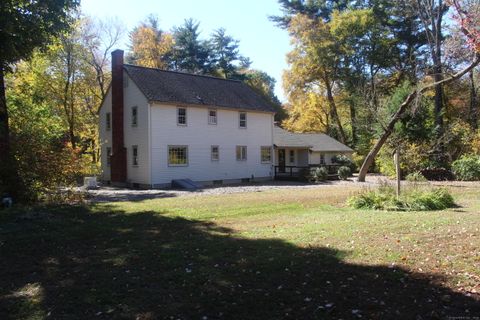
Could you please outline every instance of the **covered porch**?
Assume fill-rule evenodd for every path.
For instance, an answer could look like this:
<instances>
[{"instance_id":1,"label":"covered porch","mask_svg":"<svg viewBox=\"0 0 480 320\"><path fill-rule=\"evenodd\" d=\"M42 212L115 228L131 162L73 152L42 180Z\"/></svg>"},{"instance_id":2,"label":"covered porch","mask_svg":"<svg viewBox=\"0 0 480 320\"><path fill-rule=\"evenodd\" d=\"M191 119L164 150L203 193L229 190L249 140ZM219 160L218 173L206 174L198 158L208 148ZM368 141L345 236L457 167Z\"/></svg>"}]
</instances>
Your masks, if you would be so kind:
<instances>
[{"instance_id":1,"label":"covered porch","mask_svg":"<svg viewBox=\"0 0 480 320\"><path fill-rule=\"evenodd\" d=\"M313 152L309 146L301 147L287 147L275 146L274 150L275 154L274 171L274 177L278 180L297 180L311 174L312 172L316 168L321 166L326 168L329 174L329 179L335 179L337 176L337 172L340 165L338 164L331 163L332 156L325 153Z\"/></svg>"},{"instance_id":2,"label":"covered porch","mask_svg":"<svg viewBox=\"0 0 480 320\"><path fill-rule=\"evenodd\" d=\"M327 135L319 133L293 133L276 126L274 128L274 175L275 179L286 180L295 180L302 179L311 175L313 170L318 167L325 167L329 175L329 179L334 179L338 178L337 172L341 165L335 162L336 156L341 155L345 155L350 158L353 150Z\"/></svg>"}]
</instances>

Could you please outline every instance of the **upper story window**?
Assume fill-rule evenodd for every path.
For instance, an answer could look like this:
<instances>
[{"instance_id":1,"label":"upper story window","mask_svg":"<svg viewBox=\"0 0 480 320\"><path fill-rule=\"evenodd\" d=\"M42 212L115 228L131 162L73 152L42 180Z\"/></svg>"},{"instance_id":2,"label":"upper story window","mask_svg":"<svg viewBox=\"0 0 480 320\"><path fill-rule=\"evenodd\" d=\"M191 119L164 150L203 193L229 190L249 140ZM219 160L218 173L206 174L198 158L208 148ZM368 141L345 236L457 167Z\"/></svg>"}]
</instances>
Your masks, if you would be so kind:
<instances>
[{"instance_id":1,"label":"upper story window","mask_svg":"<svg viewBox=\"0 0 480 320\"><path fill-rule=\"evenodd\" d=\"M245 112L239 112L239 127L242 128L246 128L247 126L247 113Z\"/></svg>"},{"instance_id":2,"label":"upper story window","mask_svg":"<svg viewBox=\"0 0 480 320\"><path fill-rule=\"evenodd\" d=\"M295 161L295 152L294 150L290 150L289 153L289 159L290 163L294 163Z\"/></svg>"},{"instance_id":3,"label":"upper story window","mask_svg":"<svg viewBox=\"0 0 480 320\"><path fill-rule=\"evenodd\" d=\"M111 113L109 112L107 113L106 114L106 130L110 130L111 128Z\"/></svg>"},{"instance_id":4,"label":"upper story window","mask_svg":"<svg viewBox=\"0 0 480 320\"><path fill-rule=\"evenodd\" d=\"M237 161L246 161L247 159L247 146L236 146L236 157Z\"/></svg>"},{"instance_id":5,"label":"upper story window","mask_svg":"<svg viewBox=\"0 0 480 320\"><path fill-rule=\"evenodd\" d=\"M111 147L107 147L106 150L106 160L107 166L110 166L111 162Z\"/></svg>"},{"instance_id":6,"label":"upper story window","mask_svg":"<svg viewBox=\"0 0 480 320\"><path fill-rule=\"evenodd\" d=\"M211 160L214 161L219 161L219 146L211 146Z\"/></svg>"},{"instance_id":7,"label":"upper story window","mask_svg":"<svg viewBox=\"0 0 480 320\"><path fill-rule=\"evenodd\" d=\"M270 163L271 161L271 147L267 146L263 146L262 148L261 146L261 162L264 163Z\"/></svg>"},{"instance_id":8,"label":"upper story window","mask_svg":"<svg viewBox=\"0 0 480 320\"><path fill-rule=\"evenodd\" d=\"M217 110L211 109L209 109L208 112L208 124L212 125L216 125L217 123Z\"/></svg>"},{"instance_id":9,"label":"upper story window","mask_svg":"<svg viewBox=\"0 0 480 320\"><path fill-rule=\"evenodd\" d=\"M177 125L187 126L187 109L185 108L180 107L178 108L177 109Z\"/></svg>"},{"instance_id":10,"label":"upper story window","mask_svg":"<svg viewBox=\"0 0 480 320\"><path fill-rule=\"evenodd\" d=\"M186 146L168 146L168 165L171 166L187 166L188 164L188 147Z\"/></svg>"},{"instance_id":11,"label":"upper story window","mask_svg":"<svg viewBox=\"0 0 480 320\"><path fill-rule=\"evenodd\" d=\"M138 158L138 146L134 145L133 147L132 145L132 165L134 166L138 166L139 163Z\"/></svg>"},{"instance_id":12,"label":"upper story window","mask_svg":"<svg viewBox=\"0 0 480 320\"><path fill-rule=\"evenodd\" d=\"M133 106L131 110L131 125L134 127L136 127L138 123L138 108L137 106Z\"/></svg>"}]
</instances>

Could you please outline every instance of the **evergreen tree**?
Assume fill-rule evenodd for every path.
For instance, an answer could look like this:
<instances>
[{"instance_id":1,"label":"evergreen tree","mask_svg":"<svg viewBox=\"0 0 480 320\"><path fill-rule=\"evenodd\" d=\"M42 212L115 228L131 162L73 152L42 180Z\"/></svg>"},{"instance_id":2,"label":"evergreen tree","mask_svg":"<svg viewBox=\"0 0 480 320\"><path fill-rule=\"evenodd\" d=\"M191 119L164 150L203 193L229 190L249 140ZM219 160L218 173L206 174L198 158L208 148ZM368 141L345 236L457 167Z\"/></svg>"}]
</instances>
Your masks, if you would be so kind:
<instances>
[{"instance_id":1,"label":"evergreen tree","mask_svg":"<svg viewBox=\"0 0 480 320\"><path fill-rule=\"evenodd\" d=\"M213 33L209 42L211 51L211 62L217 73L221 74L221 76L228 79L231 78L238 78L240 64L244 59L239 52L239 41L228 35L226 33L225 29L220 28Z\"/></svg>"},{"instance_id":2,"label":"evergreen tree","mask_svg":"<svg viewBox=\"0 0 480 320\"><path fill-rule=\"evenodd\" d=\"M181 27L174 28L173 35L174 40L173 61L173 68L176 70L193 73L204 74L211 72L212 68L210 60L210 50L207 42L199 39L200 32L199 31L199 23L194 21L193 19L187 19Z\"/></svg>"}]
</instances>

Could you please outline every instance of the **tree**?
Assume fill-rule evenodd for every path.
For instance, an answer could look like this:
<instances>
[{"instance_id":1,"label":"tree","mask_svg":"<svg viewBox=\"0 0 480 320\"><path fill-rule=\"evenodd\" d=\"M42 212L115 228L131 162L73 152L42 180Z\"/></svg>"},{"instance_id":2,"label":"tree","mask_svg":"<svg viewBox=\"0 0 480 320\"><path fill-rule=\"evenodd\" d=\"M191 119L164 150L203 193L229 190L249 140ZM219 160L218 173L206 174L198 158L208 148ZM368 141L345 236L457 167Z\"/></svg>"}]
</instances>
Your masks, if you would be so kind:
<instances>
[{"instance_id":1,"label":"tree","mask_svg":"<svg viewBox=\"0 0 480 320\"><path fill-rule=\"evenodd\" d=\"M291 20L289 31L291 33L294 45L294 49L288 56L288 60L291 65L292 72L286 74L286 77L295 77L300 75L299 82L294 82L297 86L306 87L310 86L325 95L329 108L329 116L335 124L335 127L331 127L330 134L338 137L342 142L346 142L346 135L343 128L337 108L337 104L334 97L335 82L338 80L341 57L343 49L332 32L330 24L319 21L314 21L303 15L297 15Z\"/></svg>"},{"instance_id":2,"label":"tree","mask_svg":"<svg viewBox=\"0 0 480 320\"><path fill-rule=\"evenodd\" d=\"M44 48L56 36L67 30L72 19L70 14L79 4L79 0L44 0L40 1L22 0L1 1L0 6L0 48L0 161L5 167L1 168L0 177L1 182L10 193L18 195L18 191L15 187L18 183L16 178L15 167L10 152L8 111L5 93L5 86L4 75L9 69L12 63L29 57L35 48Z\"/></svg>"},{"instance_id":3,"label":"tree","mask_svg":"<svg viewBox=\"0 0 480 320\"><path fill-rule=\"evenodd\" d=\"M238 77L239 64L246 59L239 54L239 41L226 34L226 29L221 28L214 31L209 41L211 53L211 63L216 72L220 73L224 78L229 79Z\"/></svg>"},{"instance_id":4,"label":"tree","mask_svg":"<svg viewBox=\"0 0 480 320\"><path fill-rule=\"evenodd\" d=\"M87 57L87 62L94 68L96 75L96 80L100 93L99 100L103 100L107 92L109 80L108 72L110 65L110 54L116 45L118 45L125 31L122 22L116 19L110 20L95 20L86 16L81 23L81 39L83 46L89 51L89 57Z\"/></svg>"},{"instance_id":5,"label":"tree","mask_svg":"<svg viewBox=\"0 0 480 320\"><path fill-rule=\"evenodd\" d=\"M468 48L473 48L476 52L480 51L480 32L476 26L480 26L480 2L473 0L468 0L464 1L451 1L451 3L457 12L454 18L459 21L457 29L452 30L452 35L449 40L452 40L449 47L451 54L452 50L456 56L460 55L459 61L464 63L471 55L471 50ZM469 121L471 127L474 130L478 129L479 108L480 101L477 84L475 77L478 73L475 69L471 69L469 76L470 94ZM460 39L465 30L474 33L474 35L467 43L467 45L461 43Z\"/></svg>"},{"instance_id":6,"label":"tree","mask_svg":"<svg viewBox=\"0 0 480 320\"><path fill-rule=\"evenodd\" d=\"M174 28L173 34L174 42L173 60L174 66L172 67L176 70L200 74L205 74L211 72L210 51L208 47L208 43L199 39L199 23L194 21L193 19L187 19L182 26Z\"/></svg>"},{"instance_id":7,"label":"tree","mask_svg":"<svg viewBox=\"0 0 480 320\"><path fill-rule=\"evenodd\" d=\"M264 98L274 109L276 113L275 118L276 121L281 121L286 118L285 110L282 107L281 103L277 97L274 92L275 83L275 79L267 74L267 73L259 70L249 69L243 69L241 76L243 77L243 81Z\"/></svg>"},{"instance_id":8,"label":"tree","mask_svg":"<svg viewBox=\"0 0 480 320\"><path fill-rule=\"evenodd\" d=\"M129 45L129 52L126 60L133 64L148 67L164 69L170 69L172 66L172 59L174 40L171 34L160 29L158 19L155 15L150 15L146 22L142 22L129 33L130 44Z\"/></svg>"},{"instance_id":9,"label":"tree","mask_svg":"<svg viewBox=\"0 0 480 320\"><path fill-rule=\"evenodd\" d=\"M472 63L460 71L453 75L443 79L413 90L399 106L397 110L392 116L388 124L385 128L383 133L379 139L374 145L365 159L359 172L358 181L364 182L366 175L376 156L386 141L392 133L396 124L404 115L411 103L418 97L427 91L438 86L441 86L460 78L469 72L480 63L480 31L478 30L478 26L475 22L476 20L471 17L469 12L465 11L464 3L460 0L452 0L451 2L457 12L456 19L475 57Z\"/></svg>"},{"instance_id":10,"label":"tree","mask_svg":"<svg viewBox=\"0 0 480 320\"><path fill-rule=\"evenodd\" d=\"M435 96L434 100L435 106L434 111L437 134L439 137L443 132L443 103L444 105L443 88L441 82L443 75L442 52L442 44L444 39L442 31L442 25L443 17L449 7L444 4L443 0L417 0L417 5L423 24L428 41L429 49L433 65L433 78L436 83L438 83L435 87Z\"/></svg>"}]
</instances>

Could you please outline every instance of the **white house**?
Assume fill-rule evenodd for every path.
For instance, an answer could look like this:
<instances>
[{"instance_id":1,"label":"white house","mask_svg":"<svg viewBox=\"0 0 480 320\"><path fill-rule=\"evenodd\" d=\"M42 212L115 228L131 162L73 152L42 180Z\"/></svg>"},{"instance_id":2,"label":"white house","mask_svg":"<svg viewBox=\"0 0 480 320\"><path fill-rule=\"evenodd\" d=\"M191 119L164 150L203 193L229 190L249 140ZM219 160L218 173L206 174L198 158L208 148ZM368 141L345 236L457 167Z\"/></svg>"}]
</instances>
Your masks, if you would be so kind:
<instances>
[{"instance_id":1,"label":"white house","mask_svg":"<svg viewBox=\"0 0 480 320\"><path fill-rule=\"evenodd\" d=\"M295 165L307 165L316 161L316 152L320 152L319 144L327 139L325 135L319 136L312 135L310 141L304 138L299 145L288 145L296 134L281 131L274 124L274 108L243 82L123 64L123 51L117 50L112 53L112 82L100 109L100 127L102 180L116 184L153 188L170 186L173 180L189 179L200 183L221 183L273 179L277 166L285 165L291 150L295 152ZM283 140L281 136L291 137ZM328 151L337 152L337 148Z\"/></svg>"}]
</instances>

